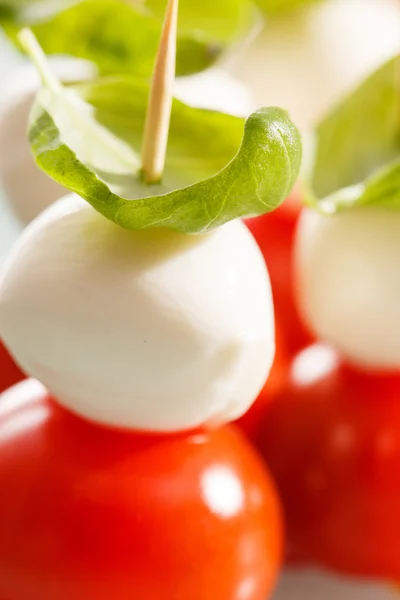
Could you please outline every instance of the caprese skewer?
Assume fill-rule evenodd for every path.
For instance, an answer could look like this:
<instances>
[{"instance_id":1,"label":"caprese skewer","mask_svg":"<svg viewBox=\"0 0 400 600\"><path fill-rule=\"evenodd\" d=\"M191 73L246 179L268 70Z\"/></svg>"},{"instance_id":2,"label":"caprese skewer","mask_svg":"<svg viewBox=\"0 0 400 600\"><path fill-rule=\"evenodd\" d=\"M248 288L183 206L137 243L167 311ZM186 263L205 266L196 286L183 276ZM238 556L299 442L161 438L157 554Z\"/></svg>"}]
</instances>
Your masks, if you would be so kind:
<instances>
[{"instance_id":1,"label":"caprese skewer","mask_svg":"<svg viewBox=\"0 0 400 600\"><path fill-rule=\"evenodd\" d=\"M288 552L291 560L312 563L352 576L382 580L390 585L400 579L398 506L400 499L400 481L398 477L400 426L398 415L400 387L400 323L397 309L400 302L400 279L396 261L400 236L400 182L399 57L386 63L332 113L317 129L311 173L304 188L304 195L310 205L300 217L295 248L298 301L305 320L317 338L331 345L314 345L301 352L293 359L286 382L274 401L267 407L259 434L259 444L281 490L288 526Z\"/></svg>"},{"instance_id":2,"label":"caprese skewer","mask_svg":"<svg viewBox=\"0 0 400 600\"><path fill-rule=\"evenodd\" d=\"M18 362L35 378L10 391L0 402L0 595L10 600L98 599L209 600L215 593L220 600L263 600L272 590L280 564L282 533L280 510L274 487L258 459L239 436L228 428L210 431L247 411L267 377L274 355L274 320L270 286L264 260L250 232L237 218L271 210L286 198L297 177L301 156L300 135L284 111L263 108L249 117L238 153L232 157L229 142L242 127L242 120L172 102L178 1L170 0L151 87L123 78L65 90L50 68L32 33L25 30L19 38L39 69L44 86L31 116L30 139L37 162L49 174L75 192L56 203L28 226L9 256L0 276L0 333ZM127 111L131 131L122 130L121 121ZM150 94L145 125L142 120L144 100ZM229 155L228 166L218 166L222 156Z\"/></svg>"}]
</instances>

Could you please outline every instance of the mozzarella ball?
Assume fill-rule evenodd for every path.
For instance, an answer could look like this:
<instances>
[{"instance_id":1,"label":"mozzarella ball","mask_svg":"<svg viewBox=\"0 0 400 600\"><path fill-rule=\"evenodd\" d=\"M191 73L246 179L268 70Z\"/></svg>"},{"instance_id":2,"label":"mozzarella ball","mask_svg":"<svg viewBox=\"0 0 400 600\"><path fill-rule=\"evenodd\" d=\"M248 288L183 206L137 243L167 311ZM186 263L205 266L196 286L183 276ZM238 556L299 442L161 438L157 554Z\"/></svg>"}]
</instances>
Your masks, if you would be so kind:
<instances>
[{"instance_id":1,"label":"mozzarella ball","mask_svg":"<svg viewBox=\"0 0 400 600\"><path fill-rule=\"evenodd\" d=\"M63 188L42 172L35 163L28 139L27 133L29 114L37 92L40 86L40 78L35 67L29 64L18 69L16 74L2 91L0 102L0 180L9 201L15 214L24 223L28 223L49 205L58 199L63 192ZM81 81L89 78L95 74L96 70L92 64L81 60L61 57L49 59L50 65L58 77L65 82Z\"/></svg>"},{"instance_id":2,"label":"mozzarella ball","mask_svg":"<svg viewBox=\"0 0 400 600\"><path fill-rule=\"evenodd\" d=\"M400 369L400 272L398 259L400 255L400 212L376 208L364 207L345 211L332 216L324 216L312 210L304 210L299 222L295 249L298 296L300 308L306 321L317 337L333 345L349 359L362 366L383 369Z\"/></svg>"},{"instance_id":3,"label":"mozzarella ball","mask_svg":"<svg viewBox=\"0 0 400 600\"><path fill-rule=\"evenodd\" d=\"M249 88L220 68L215 67L197 74L178 78L175 84L175 93L178 98L189 105L194 107L215 110L241 117L247 117L252 112L258 108L252 93Z\"/></svg>"},{"instance_id":4,"label":"mozzarella ball","mask_svg":"<svg viewBox=\"0 0 400 600\"><path fill-rule=\"evenodd\" d=\"M117 427L166 432L184 430L206 424L217 425L237 418L249 408L265 382L274 357L274 326L271 290L262 255L247 228L241 221L234 221L212 232L201 235L186 235L162 228L139 231L128 231L107 220L79 197L71 195L53 205L25 230L6 262L0 275L0 334L16 359L26 372L41 381L61 404L89 420Z\"/></svg>"},{"instance_id":5,"label":"mozzarella ball","mask_svg":"<svg viewBox=\"0 0 400 600\"><path fill-rule=\"evenodd\" d=\"M300 7L279 17L268 19L265 28L239 56L230 71L254 91L256 103L260 106L276 105L288 110L295 123L303 130L308 130L347 93L385 61L400 51L400 5L398 0L325 0Z\"/></svg>"}]
</instances>

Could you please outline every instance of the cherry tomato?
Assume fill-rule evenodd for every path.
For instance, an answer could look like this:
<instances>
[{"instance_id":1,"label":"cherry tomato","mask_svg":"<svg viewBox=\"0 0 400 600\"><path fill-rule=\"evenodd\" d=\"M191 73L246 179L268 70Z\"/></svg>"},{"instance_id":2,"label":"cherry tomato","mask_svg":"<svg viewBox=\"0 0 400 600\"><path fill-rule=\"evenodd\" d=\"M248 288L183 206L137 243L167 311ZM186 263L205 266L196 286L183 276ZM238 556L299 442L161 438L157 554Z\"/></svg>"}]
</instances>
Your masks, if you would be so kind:
<instances>
[{"instance_id":1,"label":"cherry tomato","mask_svg":"<svg viewBox=\"0 0 400 600\"><path fill-rule=\"evenodd\" d=\"M235 428L226 426L218 431L159 437L133 434L98 427L68 413L54 402L38 382L29 379L3 395L0 405L0 599L9 600L266 600L274 584L280 563L282 539L280 507L273 484L260 459Z\"/></svg>"},{"instance_id":2,"label":"cherry tomato","mask_svg":"<svg viewBox=\"0 0 400 600\"><path fill-rule=\"evenodd\" d=\"M300 353L293 361L285 388L278 395L266 413L259 445L277 481L285 507L289 540L289 559L313 562L350 575L373 577L394 581L400 581L400 374L393 375L358 371L341 361L335 352L326 347L314 345Z\"/></svg>"},{"instance_id":3,"label":"cherry tomato","mask_svg":"<svg viewBox=\"0 0 400 600\"><path fill-rule=\"evenodd\" d=\"M25 377L24 375L14 362L10 355L0 340L0 393L7 389L13 385L23 380Z\"/></svg>"},{"instance_id":4,"label":"cherry tomato","mask_svg":"<svg viewBox=\"0 0 400 600\"><path fill-rule=\"evenodd\" d=\"M276 319L281 325L287 351L291 356L309 344L312 340L311 334L307 331L301 320L296 306L292 268L292 259L295 233L299 214L301 209L301 204L297 191L293 193L283 205L274 211L256 218L246 220L246 223L260 247L268 267L274 300Z\"/></svg>"}]
</instances>

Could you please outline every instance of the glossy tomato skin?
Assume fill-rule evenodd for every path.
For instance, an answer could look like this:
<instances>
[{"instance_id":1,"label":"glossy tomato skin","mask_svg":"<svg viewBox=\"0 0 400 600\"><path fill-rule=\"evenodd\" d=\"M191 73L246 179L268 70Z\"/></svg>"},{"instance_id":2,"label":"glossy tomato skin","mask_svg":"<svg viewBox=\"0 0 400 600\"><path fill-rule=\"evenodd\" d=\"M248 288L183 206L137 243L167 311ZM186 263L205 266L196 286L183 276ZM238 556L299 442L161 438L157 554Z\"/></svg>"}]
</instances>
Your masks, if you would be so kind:
<instances>
[{"instance_id":1,"label":"glossy tomato skin","mask_svg":"<svg viewBox=\"0 0 400 600\"><path fill-rule=\"evenodd\" d=\"M7 389L13 385L23 380L25 376L13 360L7 350L3 344L0 339L0 393Z\"/></svg>"},{"instance_id":2,"label":"glossy tomato skin","mask_svg":"<svg viewBox=\"0 0 400 600\"><path fill-rule=\"evenodd\" d=\"M340 360L332 350L315 345L302 352L294 359L286 386L270 406L263 423L259 446L276 479L285 507L289 540L288 548L290 560L313 562L350 575L380 578L392 581L400 581L400 374L392 375L358 371Z\"/></svg>"},{"instance_id":3,"label":"glossy tomato skin","mask_svg":"<svg viewBox=\"0 0 400 600\"><path fill-rule=\"evenodd\" d=\"M265 600L273 587L281 559L282 532L280 508L274 487L260 459L235 428L228 426L217 431L159 437L133 434L98 427L69 414L55 403L39 383L29 379L6 393L1 401L0 439L0 599L5 600L222 600Z\"/></svg>"},{"instance_id":4,"label":"glossy tomato skin","mask_svg":"<svg viewBox=\"0 0 400 600\"><path fill-rule=\"evenodd\" d=\"M307 330L301 319L296 305L293 275L293 256L294 242L298 219L301 208L301 202L298 191L294 191L290 197L276 210L256 218L245 220L246 224L252 233L260 248L266 262L270 276L274 301L276 319L280 324L285 342L286 351L291 356L312 342L312 336Z\"/></svg>"}]
</instances>

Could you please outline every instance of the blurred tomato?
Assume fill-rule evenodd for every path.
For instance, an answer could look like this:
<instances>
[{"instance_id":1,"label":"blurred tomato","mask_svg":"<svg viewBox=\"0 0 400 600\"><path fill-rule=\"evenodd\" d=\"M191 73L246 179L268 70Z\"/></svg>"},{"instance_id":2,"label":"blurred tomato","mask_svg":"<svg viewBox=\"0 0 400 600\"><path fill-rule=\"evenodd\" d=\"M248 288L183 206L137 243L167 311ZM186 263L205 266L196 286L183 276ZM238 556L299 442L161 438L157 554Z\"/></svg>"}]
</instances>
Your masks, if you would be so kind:
<instances>
[{"instance_id":1,"label":"blurred tomato","mask_svg":"<svg viewBox=\"0 0 400 600\"><path fill-rule=\"evenodd\" d=\"M271 592L280 566L282 541L281 514L274 486L260 459L236 429L228 427L213 432L159 437L125 433L95 426L68 413L52 401L38 381L28 380L4 394L0 406L0 598L6 600L234 600L265 600Z\"/></svg>"},{"instance_id":2,"label":"blurred tomato","mask_svg":"<svg viewBox=\"0 0 400 600\"><path fill-rule=\"evenodd\" d=\"M0 393L22 380L26 377L17 366L0 340Z\"/></svg>"},{"instance_id":3,"label":"blurred tomato","mask_svg":"<svg viewBox=\"0 0 400 600\"><path fill-rule=\"evenodd\" d=\"M298 218L301 208L301 203L297 192L293 192L291 196L277 210L259 217L246 220L246 224L255 238L265 258L270 276L274 300L276 319L280 324L285 341L286 350L292 355L310 343L312 339L302 322L296 307L292 269L292 258L295 232Z\"/></svg>"},{"instance_id":4,"label":"blurred tomato","mask_svg":"<svg viewBox=\"0 0 400 600\"><path fill-rule=\"evenodd\" d=\"M288 551L290 559L314 562L351 575L377 577L392 581L400 580L400 375L379 374L358 371L342 362L332 349L314 344L294 358L285 387L271 405L265 416L259 446L277 482L285 507L289 539Z\"/></svg>"}]
</instances>

